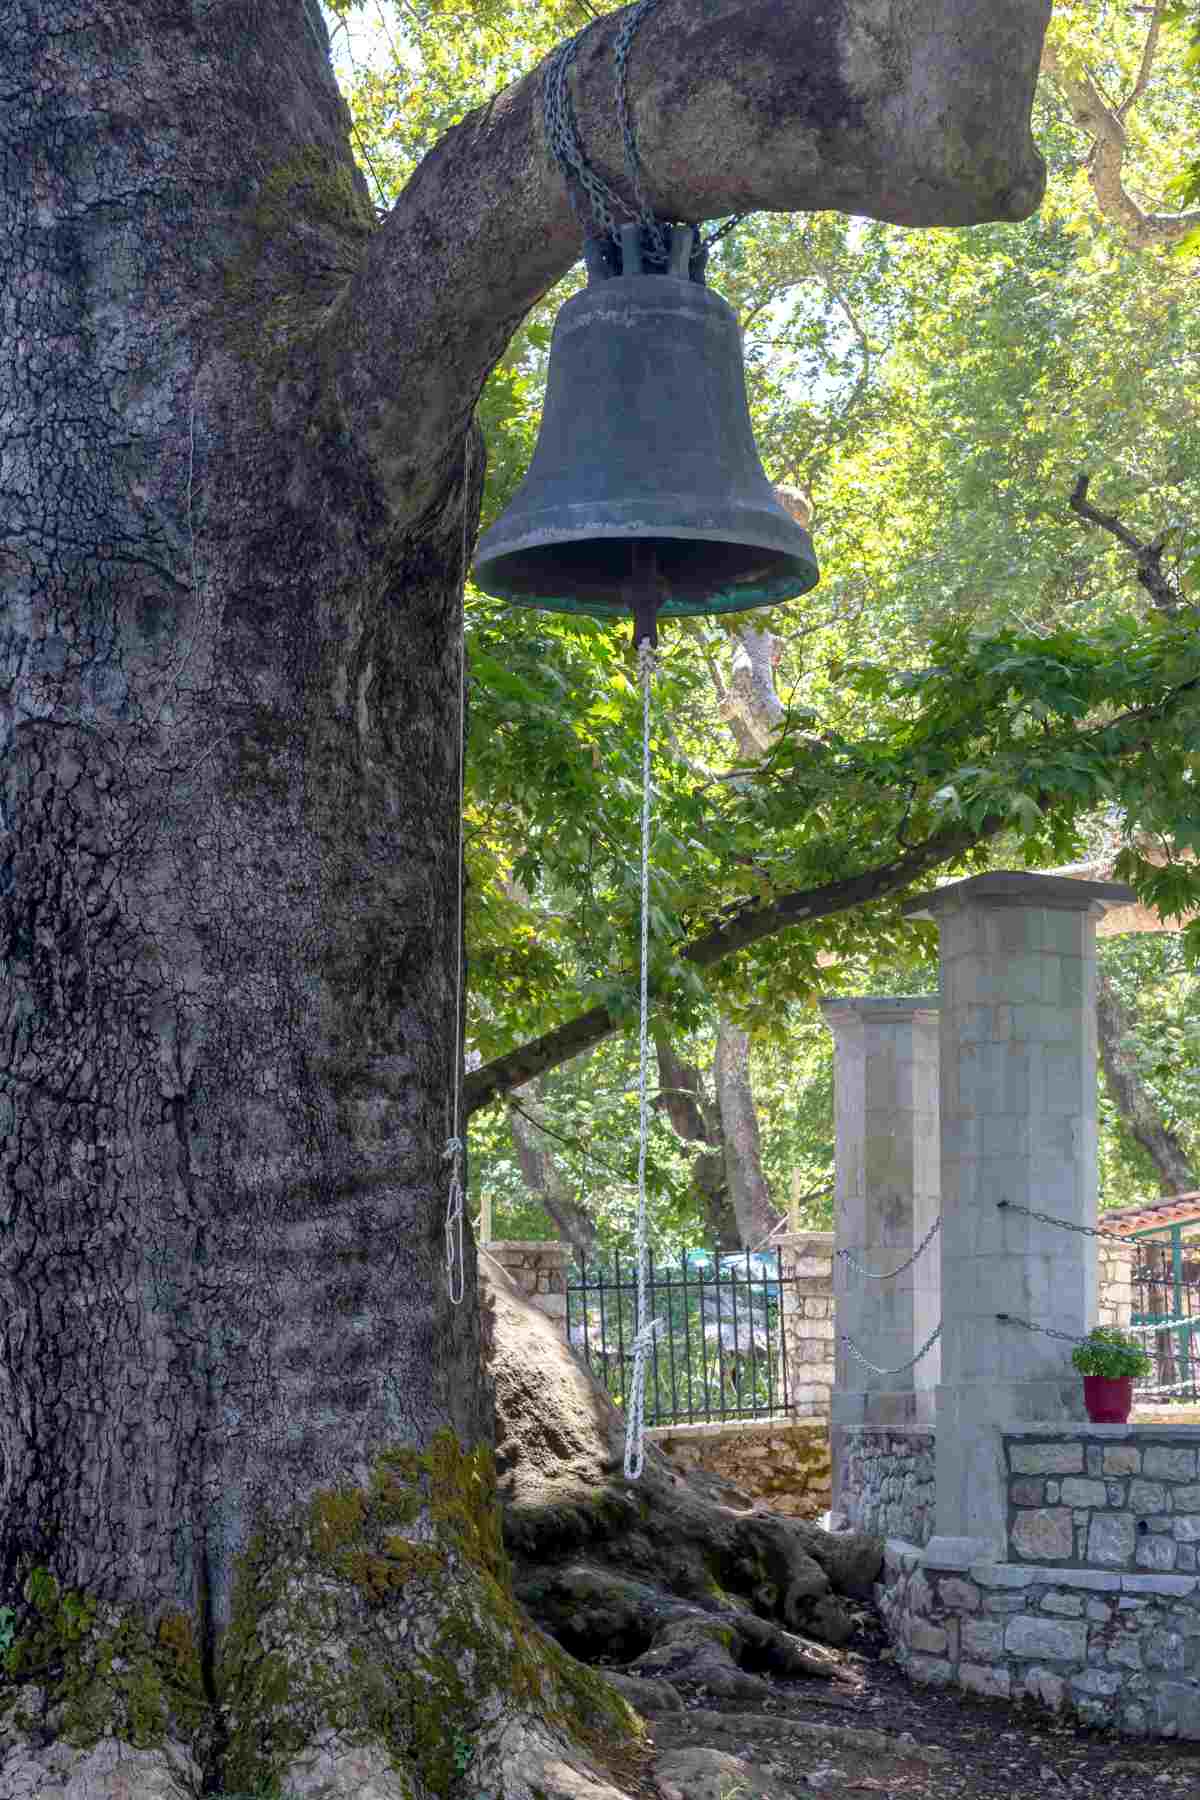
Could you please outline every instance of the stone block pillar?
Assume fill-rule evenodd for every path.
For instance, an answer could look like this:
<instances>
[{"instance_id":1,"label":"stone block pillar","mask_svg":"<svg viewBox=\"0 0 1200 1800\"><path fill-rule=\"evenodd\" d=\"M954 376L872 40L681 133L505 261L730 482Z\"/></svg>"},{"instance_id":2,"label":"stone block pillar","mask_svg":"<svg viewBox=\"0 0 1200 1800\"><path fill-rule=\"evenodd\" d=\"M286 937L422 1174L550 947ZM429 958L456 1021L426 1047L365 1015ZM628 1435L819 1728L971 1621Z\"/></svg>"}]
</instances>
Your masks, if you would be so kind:
<instances>
[{"instance_id":1,"label":"stone block pillar","mask_svg":"<svg viewBox=\"0 0 1200 1800\"><path fill-rule=\"evenodd\" d=\"M782 1290L782 1329L786 1354L786 1397L794 1418L828 1418L834 1378L832 1272L834 1233L801 1231L782 1233L774 1240L781 1252Z\"/></svg>"},{"instance_id":2,"label":"stone block pillar","mask_svg":"<svg viewBox=\"0 0 1200 1800\"><path fill-rule=\"evenodd\" d=\"M1097 1323L1108 1326L1127 1328L1131 1322L1133 1293L1134 1242L1116 1243L1109 1238L1098 1242L1099 1272L1099 1295Z\"/></svg>"},{"instance_id":3,"label":"stone block pillar","mask_svg":"<svg viewBox=\"0 0 1200 1800\"><path fill-rule=\"evenodd\" d=\"M835 1041L835 1243L865 1269L878 1273L899 1268L911 1256L939 1212L938 1059L938 998L928 996L831 999L821 1005ZM834 1267L836 1373L832 1415L837 1496L840 1440L846 1428L876 1424L911 1424L931 1421L939 1366L937 1346L914 1368L883 1375L867 1372L842 1340L848 1333L869 1361L887 1370L908 1362L936 1325L939 1314L938 1240L936 1236L916 1262L891 1279L871 1280L838 1253Z\"/></svg>"},{"instance_id":4,"label":"stone block pillar","mask_svg":"<svg viewBox=\"0 0 1200 1800\"><path fill-rule=\"evenodd\" d=\"M1004 1555L1006 1529L998 1425L1083 1418L1082 1382L1070 1366L1070 1344L998 1319L1001 1312L1080 1336L1097 1320L1097 1240L1011 1209L1022 1205L1078 1226L1096 1221L1096 921L1107 904L1128 902L1132 892L1122 885L998 871L954 883L905 907L914 916L936 918L940 928L941 998L942 1362L936 1409L937 1515L927 1560L956 1566L964 1558Z\"/></svg>"}]
</instances>

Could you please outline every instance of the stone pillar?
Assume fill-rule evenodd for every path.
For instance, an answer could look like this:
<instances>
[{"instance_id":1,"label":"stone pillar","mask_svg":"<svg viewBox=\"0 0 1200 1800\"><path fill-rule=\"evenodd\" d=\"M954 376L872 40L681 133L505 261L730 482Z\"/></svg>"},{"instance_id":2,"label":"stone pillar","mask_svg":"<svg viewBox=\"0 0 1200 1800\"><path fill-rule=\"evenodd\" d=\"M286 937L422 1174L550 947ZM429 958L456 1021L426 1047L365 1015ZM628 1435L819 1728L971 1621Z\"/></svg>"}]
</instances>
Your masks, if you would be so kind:
<instances>
[{"instance_id":1,"label":"stone pillar","mask_svg":"<svg viewBox=\"0 0 1200 1800\"><path fill-rule=\"evenodd\" d=\"M942 1362L936 1409L937 1515L927 1560L948 1565L1005 1554L1006 1521L998 1425L1083 1418L1082 1382L1069 1365L1070 1344L999 1320L1000 1312L1082 1336L1095 1321L1098 1300L1096 1239L1004 1209L1001 1202L1033 1208L1075 1225L1096 1223L1096 922L1106 904L1127 902L1132 892L1122 885L998 871L954 883L906 905L911 916L936 918L940 927L941 1007Z\"/></svg>"},{"instance_id":2,"label":"stone pillar","mask_svg":"<svg viewBox=\"0 0 1200 1800\"><path fill-rule=\"evenodd\" d=\"M832 1281L833 1232L789 1231L774 1240L779 1248L783 1279L781 1313L786 1359L786 1398L794 1418L828 1419L834 1374Z\"/></svg>"},{"instance_id":3,"label":"stone pillar","mask_svg":"<svg viewBox=\"0 0 1200 1800\"><path fill-rule=\"evenodd\" d=\"M875 1273L897 1268L911 1256L939 1211L938 1066L938 998L928 996L829 999L821 1007L835 1040L835 1243ZM915 1368L885 1375L869 1374L841 1340L848 1333L871 1362L888 1369L907 1362L937 1324L939 1302L937 1237L914 1264L889 1280L870 1280L837 1254L834 1267L836 1371L832 1419L837 1426L930 1422L938 1373L937 1345Z\"/></svg>"},{"instance_id":4,"label":"stone pillar","mask_svg":"<svg viewBox=\"0 0 1200 1800\"><path fill-rule=\"evenodd\" d=\"M1133 1291L1134 1242L1117 1243L1105 1238L1098 1243L1099 1271L1099 1294L1097 1323L1126 1329L1131 1323Z\"/></svg>"}]
</instances>

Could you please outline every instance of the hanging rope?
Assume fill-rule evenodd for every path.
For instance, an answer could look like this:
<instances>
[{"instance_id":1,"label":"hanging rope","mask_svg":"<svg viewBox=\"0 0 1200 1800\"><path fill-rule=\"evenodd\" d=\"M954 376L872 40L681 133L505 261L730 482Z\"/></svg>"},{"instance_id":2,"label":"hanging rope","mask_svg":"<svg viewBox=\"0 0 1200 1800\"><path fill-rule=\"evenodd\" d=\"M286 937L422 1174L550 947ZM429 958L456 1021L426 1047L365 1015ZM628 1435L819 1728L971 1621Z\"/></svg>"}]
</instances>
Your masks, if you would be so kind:
<instances>
[{"instance_id":1,"label":"hanging rope","mask_svg":"<svg viewBox=\"0 0 1200 1800\"><path fill-rule=\"evenodd\" d=\"M460 1130L464 934L465 667L465 589L467 574L473 414L467 425L463 456L460 589L461 601L459 644L457 897L456 918L456 996L451 1095L447 1104L447 1139L442 1158L452 1163L445 1223L447 1285L452 1306L460 1304L464 1296L465 1268L463 1237L463 1200L462 1173L464 1146Z\"/></svg>"},{"instance_id":2,"label":"hanging rope","mask_svg":"<svg viewBox=\"0 0 1200 1800\"><path fill-rule=\"evenodd\" d=\"M637 1264L637 1330L633 1343L634 1364L626 1433L624 1472L627 1479L638 1480L642 1471L644 1456L644 1384L646 1359L659 1331L659 1319L646 1320L646 1168L648 1135L649 1039L648 1015L649 881L651 801L650 712L654 649L648 639L642 639L636 648L642 697L642 772L640 966L638 1204L636 1244Z\"/></svg>"}]
</instances>

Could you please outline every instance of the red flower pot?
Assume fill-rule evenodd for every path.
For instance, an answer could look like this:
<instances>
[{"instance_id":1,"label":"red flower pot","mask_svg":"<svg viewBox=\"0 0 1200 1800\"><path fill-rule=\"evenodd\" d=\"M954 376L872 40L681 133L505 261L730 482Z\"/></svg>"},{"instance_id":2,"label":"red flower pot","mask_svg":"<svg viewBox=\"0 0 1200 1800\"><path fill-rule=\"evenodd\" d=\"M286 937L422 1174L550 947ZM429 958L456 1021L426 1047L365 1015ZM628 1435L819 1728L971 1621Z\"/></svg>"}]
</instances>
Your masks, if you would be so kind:
<instances>
[{"instance_id":1,"label":"red flower pot","mask_svg":"<svg viewBox=\"0 0 1200 1800\"><path fill-rule=\"evenodd\" d=\"M1083 1379L1085 1406L1090 1422L1100 1424L1122 1424L1127 1422L1132 1408L1133 1382L1131 1377L1112 1378L1087 1374Z\"/></svg>"}]
</instances>

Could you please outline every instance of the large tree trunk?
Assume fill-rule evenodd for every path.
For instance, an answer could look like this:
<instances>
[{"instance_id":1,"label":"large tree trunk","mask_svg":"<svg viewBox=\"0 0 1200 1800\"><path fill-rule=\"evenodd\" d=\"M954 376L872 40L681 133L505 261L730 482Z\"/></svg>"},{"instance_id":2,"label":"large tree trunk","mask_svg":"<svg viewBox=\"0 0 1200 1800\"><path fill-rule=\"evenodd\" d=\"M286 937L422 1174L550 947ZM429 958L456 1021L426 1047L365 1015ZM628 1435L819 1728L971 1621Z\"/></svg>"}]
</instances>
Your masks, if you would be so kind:
<instances>
[{"instance_id":1,"label":"large tree trunk","mask_svg":"<svg viewBox=\"0 0 1200 1800\"><path fill-rule=\"evenodd\" d=\"M1163 1194L1192 1192L1200 1188L1200 1182L1182 1140L1164 1122L1153 1099L1140 1077L1132 1044L1134 1022L1110 978L1101 969L1098 981L1097 1010L1099 1056L1108 1091L1128 1132L1150 1158L1158 1174Z\"/></svg>"},{"instance_id":2,"label":"large tree trunk","mask_svg":"<svg viewBox=\"0 0 1200 1800\"><path fill-rule=\"evenodd\" d=\"M469 427L481 383L528 307L578 254L577 226L540 136L537 72L444 138L379 230L354 165L316 0L207 5L192 0L9 0L0 18L4 111L0 578L4 585L0 847L0 1105L5 1173L0 1231L0 1603L16 1608L0 1709L43 1734L6 1740L0 1795L47 1791L74 1769L97 1795L166 1793L163 1740L186 1749L198 1779L417 1800L465 1780L509 1800L564 1793L573 1722L595 1706L521 1626L506 1590L487 1466L491 1419L479 1368L474 1251L467 1238L464 1304L451 1304L442 1259L456 1081L458 639L462 560L477 521L483 454ZM774 0L669 1L643 28L630 87L659 208L676 218L817 204L937 225L1028 213L1042 188L1027 119L1046 7L1043 0L899 1L839 6L813 45ZM584 140L618 180L610 53L619 14L592 30L573 77ZM613 1794L585 1772L572 1793ZM143 1773L112 1765L134 1743Z\"/></svg>"}]
</instances>

